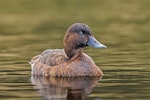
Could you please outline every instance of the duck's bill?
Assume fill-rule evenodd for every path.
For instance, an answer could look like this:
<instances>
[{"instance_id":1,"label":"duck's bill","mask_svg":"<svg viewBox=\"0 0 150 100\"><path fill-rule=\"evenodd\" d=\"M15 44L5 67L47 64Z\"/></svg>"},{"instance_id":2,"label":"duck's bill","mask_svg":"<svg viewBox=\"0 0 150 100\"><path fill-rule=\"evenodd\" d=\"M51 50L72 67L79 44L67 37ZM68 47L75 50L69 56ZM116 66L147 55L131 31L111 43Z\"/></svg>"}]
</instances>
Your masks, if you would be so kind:
<instances>
[{"instance_id":1,"label":"duck's bill","mask_svg":"<svg viewBox=\"0 0 150 100\"><path fill-rule=\"evenodd\" d=\"M87 45L95 48L108 48L106 46L102 44L98 41L92 36L89 36L89 41L88 39Z\"/></svg>"}]
</instances>

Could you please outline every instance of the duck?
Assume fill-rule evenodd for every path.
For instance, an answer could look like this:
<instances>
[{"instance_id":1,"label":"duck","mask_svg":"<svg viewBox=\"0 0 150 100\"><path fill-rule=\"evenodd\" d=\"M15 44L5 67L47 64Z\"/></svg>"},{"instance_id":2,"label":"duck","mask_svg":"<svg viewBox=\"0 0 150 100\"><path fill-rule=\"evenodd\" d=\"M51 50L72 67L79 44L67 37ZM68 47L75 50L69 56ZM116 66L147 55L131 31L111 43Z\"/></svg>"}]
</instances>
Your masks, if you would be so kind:
<instances>
[{"instance_id":1,"label":"duck","mask_svg":"<svg viewBox=\"0 0 150 100\"><path fill-rule=\"evenodd\" d=\"M67 30L63 40L64 48L62 49L49 49L45 50L40 54L33 57L30 62L31 68L31 74L34 75L46 76L63 77L73 77L92 76L102 76L104 75L102 70L96 65L92 58L85 53L83 52L83 48L90 46L94 48L107 48L106 46L101 43L95 38L91 29L87 24L83 23L74 23L74 24L70 26Z\"/></svg>"}]
</instances>

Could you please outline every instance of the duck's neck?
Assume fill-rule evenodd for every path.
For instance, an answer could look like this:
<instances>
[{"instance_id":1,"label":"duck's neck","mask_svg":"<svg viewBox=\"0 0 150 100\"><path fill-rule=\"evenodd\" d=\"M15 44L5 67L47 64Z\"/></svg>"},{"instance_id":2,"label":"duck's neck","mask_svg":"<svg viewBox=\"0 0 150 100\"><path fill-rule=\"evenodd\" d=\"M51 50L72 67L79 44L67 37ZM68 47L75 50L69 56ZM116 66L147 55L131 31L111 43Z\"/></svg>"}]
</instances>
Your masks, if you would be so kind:
<instances>
[{"instance_id":1,"label":"duck's neck","mask_svg":"<svg viewBox=\"0 0 150 100\"><path fill-rule=\"evenodd\" d=\"M71 48L67 47L69 48L65 47L64 49L66 54L69 59L76 58L82 56L83 52L82 54L82 48L75 49Z\"/></svg>"},{"instance_id":2,"label":"duck's neck","mask_svg":"<svg viewBox=\"0 0 150 100\"><path fill-rule=\"evenodd\" d=\"M65 35L64 40L64 49L67 56L69 60L82 56L82 53L83 45L81 42L80 44L80 40L78 34L74 33L67 32Z\"/></svg>"}]
</instances>

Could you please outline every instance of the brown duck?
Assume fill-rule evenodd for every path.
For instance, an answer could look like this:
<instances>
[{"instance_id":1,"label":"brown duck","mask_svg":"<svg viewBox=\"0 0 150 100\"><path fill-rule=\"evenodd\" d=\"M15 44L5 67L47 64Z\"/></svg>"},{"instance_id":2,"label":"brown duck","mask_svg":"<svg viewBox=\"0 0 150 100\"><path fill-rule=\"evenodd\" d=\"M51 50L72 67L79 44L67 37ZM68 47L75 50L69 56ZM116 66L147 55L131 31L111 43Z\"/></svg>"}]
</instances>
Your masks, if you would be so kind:
<instances>
[{"instance_id":1,"label":"brown duck","mask_svg":"<svg viewBox=\"0 0 150 100\"><path fill-rule=\"evenodd\" d=\"M87 46L90 46L96 48L106 48L106 46L97 41L94 37L91 30L86 24L80 23L75 23L68 28L64 37L64 49L55 49L53 50L51 49L43 51L40 55L38 55L32 58L30 63L32 68L32 72L30 72L34 75L53 76L68 77L87 76L102 76L103 74L102 70L95 64L91 57L90 58L87 54L83 53L83 48Z\"/></svg>"}]
</instances>

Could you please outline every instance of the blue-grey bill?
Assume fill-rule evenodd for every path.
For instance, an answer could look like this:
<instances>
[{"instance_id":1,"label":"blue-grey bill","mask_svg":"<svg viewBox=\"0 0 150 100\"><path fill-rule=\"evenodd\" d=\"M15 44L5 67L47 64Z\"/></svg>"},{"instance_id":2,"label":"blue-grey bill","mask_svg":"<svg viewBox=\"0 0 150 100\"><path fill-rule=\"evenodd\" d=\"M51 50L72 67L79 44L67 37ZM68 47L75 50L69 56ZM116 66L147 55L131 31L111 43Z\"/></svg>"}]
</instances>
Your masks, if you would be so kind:
<instances>
[{"instance_id":1,"label":"blue-grey bill","mask_svg":"<svg viewBox=\"0 0 150 100\"><path fill-rule=\"evenodd\" d=\"M88 45L95 48L108 48L106 46L102 44L98 41L92 36L89 36L89 41L88 39L87 45Z\"/></svg>"}]
</instances>

